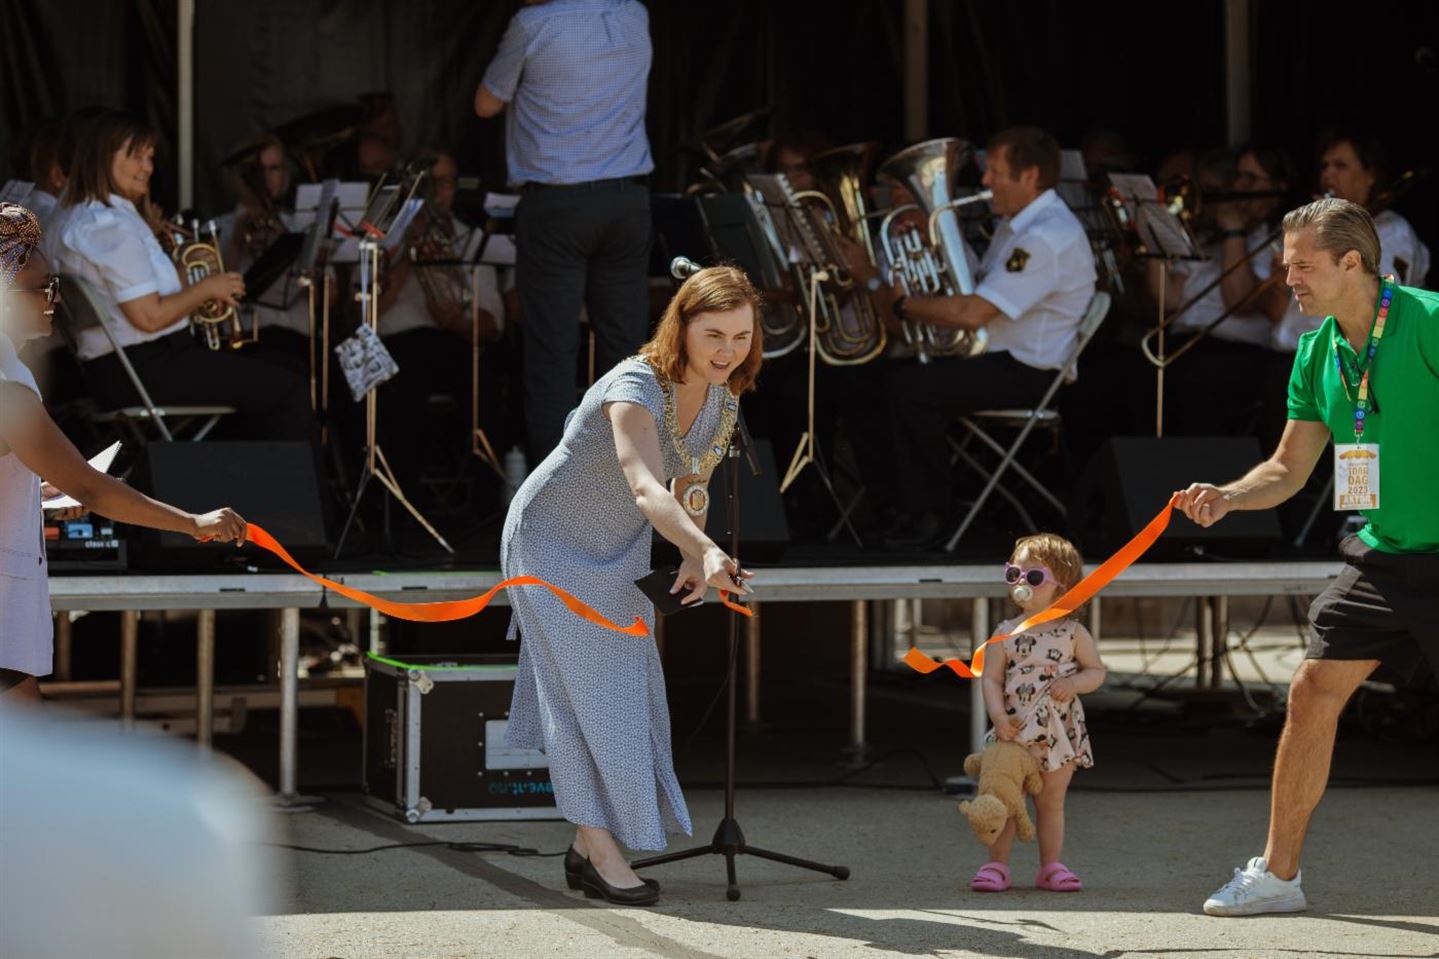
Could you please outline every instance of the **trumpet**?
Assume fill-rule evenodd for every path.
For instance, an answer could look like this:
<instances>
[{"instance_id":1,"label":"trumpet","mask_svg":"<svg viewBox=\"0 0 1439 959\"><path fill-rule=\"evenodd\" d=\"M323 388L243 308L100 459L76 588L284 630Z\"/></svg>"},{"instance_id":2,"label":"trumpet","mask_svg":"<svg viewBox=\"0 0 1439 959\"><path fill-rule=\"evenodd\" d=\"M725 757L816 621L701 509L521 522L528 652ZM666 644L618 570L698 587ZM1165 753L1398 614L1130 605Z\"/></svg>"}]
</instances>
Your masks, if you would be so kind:
<instances>
[{"instance_id":1,"label":"trumpet","mask_svg":"<svg viewBox=\"0 0 1439 959\"><path fill-rule=\"evenodd\" d=\"M225 272L215 223L211 220L203 231L197 221L188 230L176 223L177 245L171 256L184 273L189 285L194 285L210 276ZM254 329L246 335L236 307L222 304L219 300L208 300L191 314L192 327L197 328L209 349L219 351L224 345L236 350L258 338ZM228 337L221 329L229 326Z\"/></svg>"},{"instance_id":2,"label":"trumpet","mask_svg":"<svg viewBox=\"0 0 1439 959\"><path fill-rule=\"evenodd\" d=\"M915 144L892 157L880 167L880 173L905 185L916 198L916 204L904 204L891 209L880 223L880 241L897 279L907 295L971 295L974 289L957 212L963 206L992 200L992 193L986 190L958 199L950 197L954 174L968 161L971 149L966 142L952 138L942 138ZM985 329L969 330L906 323L903 329L906 341L915 347L921 363L933 356L975 356L987 350L988 338ZM893 221L900 215L916 209L927 217L925 236L915 228L896 234Z\"/></svg>"}]
</instances>

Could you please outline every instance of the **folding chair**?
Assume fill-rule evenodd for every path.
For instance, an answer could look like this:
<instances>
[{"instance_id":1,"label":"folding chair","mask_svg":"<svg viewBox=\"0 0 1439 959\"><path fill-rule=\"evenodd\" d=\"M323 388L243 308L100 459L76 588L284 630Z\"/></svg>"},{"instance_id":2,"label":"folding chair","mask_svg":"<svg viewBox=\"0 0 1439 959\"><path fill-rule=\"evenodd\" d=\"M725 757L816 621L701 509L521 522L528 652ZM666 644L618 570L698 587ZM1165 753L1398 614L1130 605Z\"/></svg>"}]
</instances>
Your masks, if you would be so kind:
<instances>
[{"instance_id":1,"label":"folding chair","mask_svg":"<svg viewBox=\"0 0 1439 959\"><path fill-rule=\"evenodd\" d=\"M979 411L959 419L968 434L1001 456L1001 461L989 476L988 481L959 526L946 544L946 551L953 551L990 496L996 489L1012 503L1032 530L1034 525L1023 505L1007 490L998 485L1003 474L1010 468L1063 515L1066 511L1063 503L1015 459L1021 447L1033 429L1040 424L1057 430L1061 415L1050 407L1110 308L1111 298L1107 292L1097 291L1081 320L1076 341L1070 355L1035 408ZM1007 449L978 425L979 419L993 424L1019 426L1019 431ZM988 471L960 444L956 451L959 457L983 476Z\"/></svg>"},{"instance_id":2,"label":"folding chair","mask_svg":"<svg viewBox=\"0 0 1439 959\"><path fill-rule=\"evenodd\" d=\"M235 407L219 405L156 406L107 321L101 298L92 285L77 276L62 273L60 277L61 300L56 313L62 335L72 352L76 350L80 332L98 327L104 332L125 372L141 401L141 405L91 413L90 420L95 423L126 428L141 445L148 439L140 424L150 422L165 441L173 441L176 435L195 425L192 441L203 440L223 416L234 413ZM173 430L167 420L175 421Z\"/></svg>"}]
</instances>

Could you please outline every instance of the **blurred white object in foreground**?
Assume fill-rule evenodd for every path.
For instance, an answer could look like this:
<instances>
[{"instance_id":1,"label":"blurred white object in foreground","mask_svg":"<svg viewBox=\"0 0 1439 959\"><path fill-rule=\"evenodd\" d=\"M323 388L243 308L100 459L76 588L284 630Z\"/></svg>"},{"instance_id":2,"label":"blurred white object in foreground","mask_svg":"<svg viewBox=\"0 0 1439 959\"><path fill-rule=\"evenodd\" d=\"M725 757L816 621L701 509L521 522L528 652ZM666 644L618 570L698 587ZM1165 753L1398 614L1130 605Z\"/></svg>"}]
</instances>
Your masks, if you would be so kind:
<instances>
[{"instance_id":1,"label":"blurred white object in foreground","mask_svg":"<svg viewBox=\"0 0 1439 959\"><path fill-rule=\"evenodd\" d=\"M51 708L42 713L0 705L0 956L33 959L92 957L230 957L251 959L261 954L252 934L252 916L267 909L266 892L273 888L264 850L255 844L265 840L264 797L244 773L215 760L201 760L189 746L171 740L121 735L116 725L65 721Z\"/></svg>"}]
</instances>

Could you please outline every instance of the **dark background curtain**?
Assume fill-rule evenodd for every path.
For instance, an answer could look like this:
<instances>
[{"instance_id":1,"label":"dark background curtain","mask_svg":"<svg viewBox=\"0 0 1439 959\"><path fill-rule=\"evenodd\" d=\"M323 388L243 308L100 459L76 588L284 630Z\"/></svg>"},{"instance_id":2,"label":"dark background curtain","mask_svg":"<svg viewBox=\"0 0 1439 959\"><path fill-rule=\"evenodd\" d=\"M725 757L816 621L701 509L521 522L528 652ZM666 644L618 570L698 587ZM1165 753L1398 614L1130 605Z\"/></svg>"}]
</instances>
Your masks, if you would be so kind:
<instances>
[{"instance_id":1,"label":"dark background curtain","mask_svg":"<svg viewBox=\"0 0 1439 959\"><path fill-rule=\"evenodd\" d=\"M477 0L200 0L196 26L196 202L202 212L221 212L232 203L218 169L218 160L256 131L368 92L390 90L398 103L405 153L436 143L457 149L464 170L492 188L503 184L502 120L480 121L470 111L474 89L518 3ZM1159 6L1138 0L1083 4L1061 0L931 0L930 131L979 141L1008 123L1038 123L1076 147L1087 132L1106 128L1122 135L1143 169L1174 148L1215 146L1225 140L1222 0ZM770 132L810 127L839 143L871 138L893 148L902 141L902 0L737 0L707 4L649 0L655 55L650 87L649 125L660 189L678 189L692 172L693 156L682 148L699 131L752 108L771 107ZM1314 138L1328 124L1357 124L1380 133L1400 169L1430 163L1437 151L1432 106L1439 92L1439 3L1264 0L1253 4L1253 131L1289 150L1305 175L1312 171ZM21 166L14 154L27 126L90 102L126 108L155 122L166 140L154 192L167 208L174 207L175 0L0 0L0 157L11 156L5 175ZM1439 236L1432 185L1399 204L1432 244Z\"/></svg>"}]
</instances>

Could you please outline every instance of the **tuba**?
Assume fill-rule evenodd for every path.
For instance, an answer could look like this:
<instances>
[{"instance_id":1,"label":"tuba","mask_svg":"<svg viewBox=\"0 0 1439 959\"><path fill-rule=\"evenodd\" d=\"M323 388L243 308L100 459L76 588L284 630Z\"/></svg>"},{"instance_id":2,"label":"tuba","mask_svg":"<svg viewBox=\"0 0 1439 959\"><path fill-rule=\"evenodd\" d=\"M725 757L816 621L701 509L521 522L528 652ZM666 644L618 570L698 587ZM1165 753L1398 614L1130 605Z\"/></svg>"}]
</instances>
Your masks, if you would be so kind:
<instances>
[{"instance_id":1,"label":"tuba","mask_svg":"<svg viewBox=\"0 0 1439 959\"><path fill-rule=\"evenodd\" d=\"M171 257L182 271L189 285L193 285L211 275L225 272L215 223L211 220L203 230L198 222L193 222L189 231L180 226L175 234L177 240ZM233 349L238 349L255 339L254 333L246 334L236 309L232 306L225 306L214 299L201 304L191 315L192 328L198 329L210 350L218 350L227 345ZM227 334L222 330L229 327Z\"/></svg>"},{"instance_id":2,"label":"tuba","mask_svg":"<svg viewBox=\"0 0 1439 959\"><path fill-rule=\"evenodd\" d=\"M941 138L918 143L894 155L880 166L879 173L904 185L914 196L917 204L894 207L881 222L880 240L892 269L907 294L938 295L971 295L975 289L968 263L957 208L970 204L989 201L992 195L987 190L959 199L952 198L952 186L956 173L970 160L971 146L956 138ZM905 323L905 338L916 350L922 363L932 356L974 356L986 351L989 339L984 329L970 330ZM926 236L913 229L896 235L892 225L896 216L916 207L928 220Z\"/></svg>"},{"instance_id":3,"label":"tuba","mask_svg":"<svg viewBox=\"0 0 1439 959\"><path fill-rule=\"evenodd\" d=\"M818 189L794 194L813 231L849 237L862 246L873 264L874 253L867 222L868 215L864 195L866 170L875 145L866 143L837 147L812 157L809 164ZM819 299L822 316L817 318L816 345L822 360L832 365L859 365L881 355L887 344L886 326L865 290L856 286L841 255L828 268L833 278ZM832 260L837 249L832 242L825 246Z\"/></svg>"}]
</instances>

